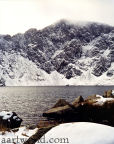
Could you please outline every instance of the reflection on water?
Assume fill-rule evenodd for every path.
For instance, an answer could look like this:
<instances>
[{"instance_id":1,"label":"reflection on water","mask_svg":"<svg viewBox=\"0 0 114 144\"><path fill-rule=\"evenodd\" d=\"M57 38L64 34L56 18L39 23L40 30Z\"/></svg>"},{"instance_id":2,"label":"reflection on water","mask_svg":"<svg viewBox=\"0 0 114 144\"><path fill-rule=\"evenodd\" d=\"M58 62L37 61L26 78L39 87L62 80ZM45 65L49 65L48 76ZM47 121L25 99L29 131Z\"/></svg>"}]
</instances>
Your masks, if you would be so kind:
<instances>
[{"instance_id":1,"label":"reflection on water","mask_svg":"<svg viewBox=\"0 0 114 144\"><path fill-rule=\"evenodd\" d=\"M23 124L37 124L43 111L44 111L52 106L59 98L63 98L70 102L76 98L77 96L82 95L83 97L87 97L88 95L97 94L103 94L104 91L110 89L114 89L114 86L72 86L66 87L62 86L60 87L0 87L0 111L4 110L8 110L16 112L23 120Z\"/></svg>"}]
</instances>

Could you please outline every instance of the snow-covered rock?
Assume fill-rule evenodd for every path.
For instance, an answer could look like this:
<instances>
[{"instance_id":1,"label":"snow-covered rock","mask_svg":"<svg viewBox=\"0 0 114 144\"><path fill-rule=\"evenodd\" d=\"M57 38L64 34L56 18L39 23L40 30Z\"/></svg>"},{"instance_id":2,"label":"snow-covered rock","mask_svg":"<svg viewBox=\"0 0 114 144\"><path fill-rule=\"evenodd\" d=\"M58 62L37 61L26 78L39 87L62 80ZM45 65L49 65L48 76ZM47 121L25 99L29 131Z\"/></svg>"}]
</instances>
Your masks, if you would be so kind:
<instances>
[{"instance_id":1,"label":"snow-covered rock","mask_svg":"<svg viewBox=\"0 0 114 144\"><path fill-rule=\"evenodd\" d=\"M58 126L53 128L48 132L45 135L45 139L43 139L43 137L37 142L40 144L42 144L43 141L43 144L48 142L49 144L54 143L52 144L56 143L61 144L61 143L78 144L113 144L114 142L114 138L113 134L114 132L114 128L109 126L99 124L83 122L80 122L76 123L70 123L62 124Z\"/></svg>"},{"instance_id":2,"label":"snow-covered rock","mask_svg":"<svg viewBox=\"0 0 114 144\"><path fill-rule=\"evenodd\" d=\"M95 104L99 104L102 105L106 102L110 101L114 101L114 98L105 98L99 95L97 95L95 96L99 99L95 100L98 102Z\"/></svg>"},{"instance_id":3,"label":"snow-covered rock","mask_svg":"<svg viewBox=\"0 0 114 144\"><path fill-rule=\"evenodd\" d=\"M22 120L23 119L19 118L15 112L6 111L2 111L1 113L0 111L0 131L3 130L11 129L15 128L20 127Z\"/></svg>"}]
</instances>

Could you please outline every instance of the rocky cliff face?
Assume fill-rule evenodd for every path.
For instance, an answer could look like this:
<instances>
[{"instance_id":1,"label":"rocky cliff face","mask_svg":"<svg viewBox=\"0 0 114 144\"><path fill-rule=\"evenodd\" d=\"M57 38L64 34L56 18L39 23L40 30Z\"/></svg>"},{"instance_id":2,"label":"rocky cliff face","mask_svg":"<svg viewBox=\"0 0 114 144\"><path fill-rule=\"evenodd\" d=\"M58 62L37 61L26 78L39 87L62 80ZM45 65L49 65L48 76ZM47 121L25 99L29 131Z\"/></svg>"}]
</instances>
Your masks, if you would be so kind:
<instances>
[{"instance_id":1,"label":"rocky cliff face","mask_svg":"<svg viewBox=\"0 0 114 144\"><path fill-rule=\"evenodd\" d=\"M47 27L41 30L34 29L30 29L23 34L17 34L11 37L10 35L0 35L0 81L1 85L41 85L39 84L46 85L50 84L52 85L61 84L110 84L106 81L111 81L109 79L113 79L114 71L114 27L106 25L94 23L89 23L81 25L82 24L73 24L69 22L65 21L61 21L53 25ZM105 79L104 83L100 83L103 77L104 81ZM58 79L61 82L56 83ZM96 83L93 82L96 80ZM83 81L82 83L79 81Z\"/></svg>"}]
</instances>

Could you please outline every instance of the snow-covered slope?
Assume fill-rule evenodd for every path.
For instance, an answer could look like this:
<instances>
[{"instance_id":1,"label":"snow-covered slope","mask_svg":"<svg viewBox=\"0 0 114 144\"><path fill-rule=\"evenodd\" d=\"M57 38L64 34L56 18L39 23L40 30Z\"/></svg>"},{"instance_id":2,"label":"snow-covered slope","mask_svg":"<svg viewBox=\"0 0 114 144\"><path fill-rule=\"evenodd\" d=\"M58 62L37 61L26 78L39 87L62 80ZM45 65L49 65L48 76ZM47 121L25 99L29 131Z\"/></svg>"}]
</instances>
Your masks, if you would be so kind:
<instances>
[{"instance_id":1,"label":"snow-covered slope","mask_svg":"<svg viewBox=\"0 0 114 144\"><path fill-rule=\"evenodd\" d=\"M56 127L55 127L45 134L45 142L43 143L47 143L48 142L49 144L54 143L52 144L56 143L61 144L61 143L78 144L114 144L114 137L113 132L114 134L114 128L109 126L99 124L83 122L79 122L77 123L72 123L62 124ZM39 144L40 144L43 142L39 140Z\"/></svg>"},{"instance_id":2,"label":"snow-covered slope","mask_svg":"<svg viewBox=\"0 0 114 144\"><path fill-rule=\"evenodd\" d=\"M66 21L61 21L53 25L47 27L41 30L31 29L27 31L23 34L17 34L11 37L10 35L0 35L0 86L12 86L49 85L68 85L66 84L73 85L112 85L114 82L114 27L106 25L94 23L88 23L84 25L74 24L70 23Z\"/></svg>"}]
</instances>

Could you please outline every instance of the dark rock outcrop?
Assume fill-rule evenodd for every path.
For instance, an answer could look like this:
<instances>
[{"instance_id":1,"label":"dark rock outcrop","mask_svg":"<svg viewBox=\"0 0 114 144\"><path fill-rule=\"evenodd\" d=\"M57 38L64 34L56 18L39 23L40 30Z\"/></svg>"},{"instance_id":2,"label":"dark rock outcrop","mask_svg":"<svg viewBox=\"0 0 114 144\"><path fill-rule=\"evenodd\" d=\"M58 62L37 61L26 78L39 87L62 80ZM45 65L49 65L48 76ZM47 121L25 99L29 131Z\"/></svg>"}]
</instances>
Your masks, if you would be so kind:
<instances>
[{"instance_id":1,"label":"dark rock outcrop","mask_svg":"<svg viewBox=\"0 0 114 144\"><path fill-rule=\"evenodd\" d=\"M112 94L112 90L107 90L109 91L105 91L103 96L107 98L114 98L114 95Z\"/></svg>"},{"instance_id":2,"label":"dark rock outcrop","mask_svg":"<svg viewBox=\"0 0 114 144\"><path fill-rule=\"evenodd\" d=\"M106 72L111 65L111 60L107 58L101 57L97 62L96 60L94 65L95 65L93 68L93 74L96 76L100 76L105 72Z\"/></svg>"}]
</instances>

